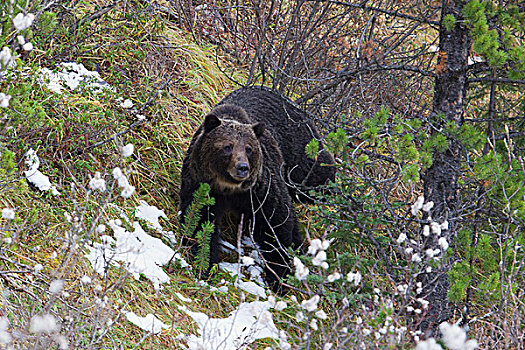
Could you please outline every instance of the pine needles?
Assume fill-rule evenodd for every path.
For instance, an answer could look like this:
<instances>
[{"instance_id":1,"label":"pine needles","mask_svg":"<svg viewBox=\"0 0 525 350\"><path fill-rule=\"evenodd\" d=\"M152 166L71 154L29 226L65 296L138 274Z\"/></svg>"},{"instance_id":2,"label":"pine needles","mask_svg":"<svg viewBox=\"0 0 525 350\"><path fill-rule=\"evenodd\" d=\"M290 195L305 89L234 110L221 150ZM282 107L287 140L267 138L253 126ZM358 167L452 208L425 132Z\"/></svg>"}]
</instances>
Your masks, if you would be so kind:
<instances>
[{"instance_id":1,"label":"pine needles","mask_svg":"<svg viewBox=\"0 0 525 350\"><path fill-rule=\"evenodd\" d=\"M215 204L215 199L209 196L210 188L209 184L205 183L201 183L198 189L194 193L194 200L186 213L183 228L183 235L186 237L194 236L197 241L198 247L198 252L195 258L195 268L198 273L199 277L209 269L210 247L209 245L211 236L214 230L214 225L208 221L203 222L199 231L193 234L198 228L198 225L202 217L202 209L206 206L210 206Z\"/></svg>"}]
</instances>

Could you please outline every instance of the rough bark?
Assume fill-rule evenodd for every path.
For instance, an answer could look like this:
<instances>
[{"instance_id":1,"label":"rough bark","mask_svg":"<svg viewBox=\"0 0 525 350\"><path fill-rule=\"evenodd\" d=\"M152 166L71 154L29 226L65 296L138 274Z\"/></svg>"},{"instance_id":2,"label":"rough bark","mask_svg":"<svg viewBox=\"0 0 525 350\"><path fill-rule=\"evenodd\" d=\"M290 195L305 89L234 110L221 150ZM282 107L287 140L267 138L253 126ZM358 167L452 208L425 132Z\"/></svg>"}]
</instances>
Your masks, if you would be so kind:
<instances>
[{"instance_id":1,"label":"rough bark","mask_svg":"<svg viewBox=\"0 0 525 350\"><path fill-rule=\"evenodd\" d=\"M465 94L467 82L467 75L468 57L471 44L469 30L463 23L462 10L467 1L444 0L442 7L440 33L440 49L436 73L433 103L433 110L434 132L438 133L446 122L453 121L458 129L463 123L465 108ZM460 147L457 141L450 140L448 149L444 152L436 152L433 156L433 163L424 176L424 192L426 201L433 201L432 220L441 223L446 219L449 223L449 230L442 233L450 244L456 235L457 225L457 194L458 190L457 181L461 171L461 158ZM420 329L432 333L441 322L448 319L452 316L452 308L448 300L447 294L449 287L446 270L432 272L424 277L425 285L424 295L430 303L427 317L420 325ZM443 26L443 19L448 15L453 15L456 19L456 25L450 32ZM433 247L437 247L437 241L439 237L431 236L427 244Z\"/></svg>"}]
</instances>

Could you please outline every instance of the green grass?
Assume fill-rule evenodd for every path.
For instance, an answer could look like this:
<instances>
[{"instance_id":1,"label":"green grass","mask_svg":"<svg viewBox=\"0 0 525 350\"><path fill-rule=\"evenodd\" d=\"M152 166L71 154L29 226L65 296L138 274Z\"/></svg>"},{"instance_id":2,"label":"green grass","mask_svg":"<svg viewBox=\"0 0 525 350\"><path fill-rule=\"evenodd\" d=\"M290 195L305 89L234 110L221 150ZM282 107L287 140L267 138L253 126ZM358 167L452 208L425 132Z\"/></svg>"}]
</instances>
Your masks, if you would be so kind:
<instances>
[{"instance_id":1,"label":"green grass","mask_svg":"<svg viewBox=\"0 0 525 350\"><path fill-rule=\"evenodd\" d=\"M0 189L0 207L16 208L16 219L13 223L0 219L1 237L16 237L16 243L6 247L2 262L7 270L41 263L45 267L36 278L26 274L19 275L16 284L26 291L11 295L7 316L14 322L40 309L49 307L61 314L70 309L80 310L71 327L78 329L75 347L87 347L94 334L88 320L96 319L103 324L111 319L115 324L102 342L104 349L120 343L127 349L139 344L139 349L176 348L180 342L176 336L196 331L193 321L175 307L182 303L174 293L179 292L195 300L191 308L217 317L225 316L239 304L239 294L229 294L227 298L197 286L193 275L186 269L173 268L170 272L171 281L159 294L154 291L152 283L143 278L138 281L129 276L122 282L123 269L112 267L106 280L94 273L85 256L85 244L100 240L90 232L91 222L101 223L119 217L113 208L100 206L100 197L86 197L85 189L95 171L110 173L114 166L126 167L132 170L128 180L136 187L136 193L129 199L116 198L115 204L130 216L141 198L165 211L170 220L161 222L165 228L178 233L178 206L177 197L182 160L190 139L202 117L210 108L236 86L216 67L216 62L230 70L226 58L218 56L213 47L195 42L193 38L159 16L153 16L136 4L125 7L121 4L97 19L83 23L76 32L71 31L71 24L77 18L84 18L94 12L97 1L83 0L76 8L76 17L68 17L56 26L53 38L39 38L37 47L23 63L32 68L32 73L18 76L7 83L0 83L1 92L9 88L12 109L7 112L9 123L16 131L16 135L4 133L0 141L0 154L8 149L14 152L16 160L23 160L24 152L33 147L41 160L40 170L57 186L62 195L58 198L28 186L23 179L23 162L10 177L17 181ZM69 60L84 64L87 69L96 70L115 89L114 93L100 95L87 91L56 94L49 91L35 79L39 67L53 68L61 62ZM144 332L128 322L122 315L117 319L120 310L135 311L140 317L152 312L165 323L174 325L172 329L163 331L163 335L143 338ZM141 112L147 121L117 139L94 148L87 147L128 129L137 118L120 106L119 97L132 99L136 108L148 103ZM65 234L73 225L65 221L64 212L80 215L83 229L75 252L71 253ZM56 278L65 279L65 290L71 291L70 295L54 301L46 291L49 282ZM121 161L118 147L131 142L135 145L135 155ZM107 295L109 307L100 315L93 305L96 299ZM92 276L93 284L84 286L78 281L85 275ZM0 280L1 289L14 288L8 280ZM237 79L242 79L243 72L233 72ZM104 288L96 292L93 287L98 284ZM40 296L36 302L29 292Z\"/></svg>"},{"instance_id":2,"label":"green grass","mask_svg":"<svg viewBox=\"0 0 525 350\"><path fill-rule=\"evenodd\" d=\"M133 220L135 207L143 200L165 211L169 219L160 221L164 228L179 235L178 216L178 193L183 157L192 136L204 115L236 86L224 71L235 81L245 81L247 70L231 65L232 59L224 56L208 43L195 39L162 16L149 13L147 8L132 2L120 4L102 16L81 24L75 31L73 23L96 12L98 0L83 0L54 27L53 36L39 37L37 48L23 63L32 69L31 74L21 74L7 82L0 82L0 91L9 91L14 97L7 113L12 130L0 135L0 154L7 149L15 153L15 160L22 161L8 177L17 180L0 189L0 208L9 207L16 208L15 222L0 219L0 236L17 238L0 255L4 270L31 269L39 263L45 267L40 274L20 273L14 281L0 279L0 289L15 289L8 299L7 317L21 328L26 328L30 317L39 311L51 310L64 317L64 332L70 333L70 348L118 348L121 343L124 348L160 349L177 348L181 342L177 336L196 334L197 328L191 318L178 310L177 305L186 305L175 294L180 293L193 300L188 306L193 311L206 313L211 317L225 317L244 300L253 301L254 296L245 296L231 287L229 293L212 292L198 285L192 272L175 266L164 267L172 280L157 293L152 283L142 276L138 281L127 275L123 267L112 266L105 277L95 273L85 257L87 246L100 241L100 235L92 231L94 226L120 217L120 211ZM80 62L88 69L97 71L115 90L99 95L87 90L54 94L41 85L35 78L40 67L55 68L63 61ZM103 172L110 188L111 170L117 166L129 170L128 177L137 192L129 199L120 198L118 188L112 201L119 209L105 204L105 194L86 193L90 178L98 171ZM41 163L40 169L59 189L61 196L55 197L28 186L23 179L23 155L30 148L37 150ZM122 311L132 311L142 317L151 312L171 327L157 336L149 336L124 318ZM312 238L324 234L307 207L298 207L298 214L302 227ZM292 307L274 318L277 325L299 338L302 330L288 327L287 322L296 317ZM68 296L54 297L47 293L49 282L63 278ZM118 148L128 143L135 144L135 154L122 160ZM233 278L219 271L210 280L211 285ZM251 347L260 349L277 344L271 340L261 340ZM75 222L67 222L65 213L78 218L83 231L74 228ZM132 100L137 113L120 106L124 99ZM137 120L138 113L145 116L145 122L130 128ZM355 255L369 254L363 247L355 246ZM107 335L101 334L96 328L106 329L108 322L113 323ZM86 275L92 278L92 283L85 285L79 280ZM107 296L107 307L99 308L96 304ZM235 242L236 229L224 234ZM161 237L156 231L147 230L151 235ZM187 258L187 252L181 248L180 253ZM114 135L124 131L122 135L113 140ZM95 148L90 146L109 140ZM123 224L129 231L129 225L123 219ZM291 306L290 295L285 299ZM104 234L111 234L109 227Z\"/></svg>"}]
</instances>

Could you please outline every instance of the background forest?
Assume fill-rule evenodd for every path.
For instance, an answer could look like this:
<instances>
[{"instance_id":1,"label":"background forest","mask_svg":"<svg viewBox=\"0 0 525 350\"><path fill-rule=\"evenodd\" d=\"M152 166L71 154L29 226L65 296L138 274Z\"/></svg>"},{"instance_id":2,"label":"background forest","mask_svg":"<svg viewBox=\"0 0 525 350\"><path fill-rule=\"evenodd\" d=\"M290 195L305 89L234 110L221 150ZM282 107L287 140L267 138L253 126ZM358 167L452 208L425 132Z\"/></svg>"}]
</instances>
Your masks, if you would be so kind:
<instances>
[{"instance_id":1,"label":"background forest","mask_svg":"<svg viewBox=\"0 0 525 350\"><path fill-rule=\"evenodd\" d=\"M68 0L11 0L0 4L0 348L15 349L167 349L376 349L525 349L525 28L525 6L519 1L447 0L391 1L308 1ZM257 251L239 233L234 223L226 235L224 261L207 282L195 278L204 261L192 263L182 239L186 228L179 225L178 192L183 155L203 116L228 93L245 84L271 86L308 112L324 138L310 143L304 152L315 159L321 140L337 159L337 179L318 193L309 193L314 203L298 203L296 208L305 238L307 254L294 256L293 274L286 282L292 291L282 296L273 295L260 284ZM198 194L194 207L207 204L206 193Z\"/></svg>"}]
</instances>

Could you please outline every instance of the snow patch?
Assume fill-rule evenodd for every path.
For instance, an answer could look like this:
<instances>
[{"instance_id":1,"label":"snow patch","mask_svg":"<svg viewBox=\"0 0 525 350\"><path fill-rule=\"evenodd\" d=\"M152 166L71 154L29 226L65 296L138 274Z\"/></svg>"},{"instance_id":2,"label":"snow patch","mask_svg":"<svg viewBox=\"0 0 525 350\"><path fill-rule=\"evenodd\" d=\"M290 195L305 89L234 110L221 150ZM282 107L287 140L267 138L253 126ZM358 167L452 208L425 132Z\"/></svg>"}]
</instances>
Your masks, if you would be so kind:
<instances>
[{"instance_id":1,"label":"snow patch","mask_svg":"<svg viewBox=\"0 0 525 350\"><path fill-rule=\"evenodd\" d=\"M262 270L257 271L256 266L250 266L252 269L248 271L254 271L259 272L259 275L255 274L253 275L256 279L256 281L248 281L246 282L241 279L246 277L241 271L241 267L242 265L238 263L220 262L219 264L219 268L224 271L235 277L236 276L234 286L239 289L243 290L258 297L266 299L267 297L264 281L260 277L260 273Z\"/></svg>"},{"instance_id":2,"label":"snow patch","mask_svg":"<svg viewBox=\"0 0 525 350\"><path fill-rule=\"evenodd\" d=\"M189 298L178 292L175 292L175 294L181 301L186 302L188 303L193 301L193 300Z\"/></svg>"},{"instance_id":3,"label":"snow patch","mask_svg":"<svg viewBox=\"0 0 525 350\"><path fill-rule=\"evenodd\" d=\"M161 232L163 229L159 222L159 216L167 220L168 219L164 211L157 208L157 207L149 205L148 203L143 200L140 200L140 205L135 208L135 215L136 217L144 220L155 229Z\"/></svg>"},{"instance_id":4,"label":"snow patch","mask_svg":"<svg viewBox=\"0 0 525 350\"><path fill-rule=\"evenodd\" d=\"M228 285L224 285L218 288L214 286L210 286L206 281L198 280L197 281L197 285L208 288L211 293L216 292L227 293L229 289L228 290ZM222 280L223 282L225 281L223 280Z\"/></svg>"},{"instance_id":5,"label":"snow patch","mask_svg":"<svg viewBox=\"0 0 525 350\"><path fill-rule=\"evenodd\" d=\"M223 285L225 286L218 287L218 288L214 286L209 286L210 290L210 292L213 292L228 293L229 289L227 285Z\"/></svg>"},{"instance_id":6,"label":"snow patch","mask_svg":"<svg viewBox=\"0 0 525 350\"><path fill-rule=\"evenodd\" d=\"M139 206L135 208L135 216L140 219L145 220L148 226L151 227L161 234L168 241L175 245L178 243L177 238L173 232L164 230L159 221L159 218L162 217L167 220L169 219L163 210L149 204L141 199ZM177 253L176 257L180 262L182 268L187 267L190 265Z\"/></svg>"},{"instance_id":7,"label":"snow patch","mask_svg":"<svg viewBox=\"0 0 525 350\"><path fill-rule=\"evenodd\" d=\"M132 223L125 211L117 205L113 203L108 203L108 206L114 209L119 214L120 218L126 222L127 224L132 225ZM118 224L119 226L121 225L119 224Z\"/></svg>"},{"instance_id":8,"label":"snow patch","mask_svg":"<svg viewBox=\"0 0 525 350\"><path fill-rule=\"evenodd\" d=\"M248 346L256 340L267 338L279 339L279 332L274 323L271 314L268 310L273 307L269 301L255 301L248 303L241 303L237 309L230 313L228 318L211 318L207 315L203 313L190 311L186 306L177 306L180 310L190 316L197 324L199 328L198 332L200 336L190 335L187 338L188 350L206 349L227 350L239 350L248 349Z\"/></svg>"},{"instance_id":9,"label":"snow patch","mask_svg":"<svg viewBox=\"0 0 525 350\"><path fill-rule=\"evenodd\" d=\"M485 61L484 60L483 57L477 56L471 56L473 57L468 57L468 61L467 64L469 65L473 65L477 63L481 63Z\"/></svg>"},{"instance_id":10,"label":"snow patch","mask_svg":"<svg viewBox=\"0 0 525 350\"><path fill-rule=\"evenodd\" d=\"M241 241L242 245L242 246L253 249L257 249L257 245L255 243L251 238L252 237L247 236L243 236Z\"/></svg>"},{"instance_id":11,"label":"snow patch","mask_svg":"<svg viewBox=\"0 0 525 350\"><path fill-rule=\"evenodd\" d=\"M167 325L161 321L154 315L150 313L145 316L146 317L141 317L137 315L133 312L125 312L125 315L128 321L132 323L142 329L151 333L156 334L160 333L164 329L171 328Z\"/></svg>"},{"instance_id":12,"label":"snow patch","mask_svg":"<svg viewBox=\"0 0 525 350\"><path fill-rule=\"evenodd\" d=\"M219 268L224 271L229 273L232 277L238 276L242 278L246 277L245 276L241 271L241 265L237 263L224 262L220 262L219 264Z\"/></svg>"},{"instance_id":13,"label":"snow patch","mask_svg":"<svg viewBox=\"0 0 525 350\"><path fill-rule=\"evenodd\" d=\"M222 270L228 272L231 276L236 277L233 285L237 288L261 298L267 299L265 282L262 277L263 270L260 266L265 264L257 252L257 247L251 238L246 236L242 238L241 250L241 254L244 254L244 248L253 249L248 256L242 256L241 259L242 263L219 262L219 268ZM222 247L234 252L238 250L227 242L221 241ZM250 274L250 281L242 281L247 278L243 271ZM245 264L245 263L248 259L250 264ZM248 265L243 269L243 264Z\"/></svg>"},{"instance_id":14,"label":"snow patch","mask_svg":"<svg viewBox=\"0 0 525 350\"><path fill-rule=\"evenodd\" d=\"M56 93L62 93L66 86L71 91L77 90L79 86L83 83L87 89L96 93L111 89L110 85L100 77L99 73L95 71L91 71L85 68L82 64L71 62L60 63L58 72L54 72L46 68L42 68L40 71L40 78L48 89Z\"/></svg>"},{"instance_id":15,"label":"snow patch","mask_svg":"<svg viewBox=\"0 0 525 350\"><path fill-rule=\"evenodd\" d=\"M142 228L138 222L133 222L133 232L129 232L124 228L120 226L113 220L110 220L109 225L113 231L116 240L109 236L101 236L103 243L94 243L93 246L88 246L90 252L86 256L91 263L95 271L102 275L109 265L116 265L121 261L127 270L138 280L141 274L153 282L155 290L159 289L161 283L169 282L170 278L163 270L161 266L169 262L175 253L172 249L163 243L160 239L149 236Z\"/></svg>"},{"instance_id":16,"label":"snow patch","mask_svg":"<svg viewBox=\"0 0 525 350\"><path fill-rule=\"evenodd\" d=\"M192 266L182 257L180 253L176 253L174 256L174 258L178 260L181 266L181 268L184 268L189 267L190 271L192 268Z\"/></svg>"},{"instance_id":17,"label":"snow patch","mask_svg":"<svg viewBox=\"0 0 525 350\"><path fill-rule=\"evenodd\" d=\"M133 103L130 99L127 99L123 101L120 105L122 107L126 109L132 108L134 104Z\"/></svg>"},{"instance_id":18,"label":"snow patch","mask_svg":"<svg viewBox=\"0 0 525 350\"><path fill-rule=\"evenodd\" d=\"M254 281L255 282L262 286L266 286L264 280L262 276L263 274L263 270L261 266L257 265L252 265L247 268L247 270L250 275L250 280Z\"/></svg>"},{"instance_id":19,"label":"snow patch","mask_svg":"<svg viewBox=\"0 0 525 350\"><path fill-rule=\"evenodd\" d=\"M234 282L234 286L251 294L259 297L265 299L267 298L266 290L265 287L263 287L252 281L248 281L246 282L239 279L238 279Z\"/></svg>"},{"instance_id":20,"label":"snow patch","mask_svg":"<svg viewBox=\"0 0 525 350\"><path fill-rule=\"evenodd\" d=\"M41 173L38 169L40 165L40 161L36 153L33 149L29 149L25 155L26 159L25 162L29 169L24 172L27 180L38 188L39 190L44 191L50 190L53 195L60 195L60 194L54 185L52 185L48 177Z\"/></svg>"},{"instance_id":21,"label":"snow patch","mask_svg":"<svg viewBox=\"0 0 525 350\"><path fill-rule=\"evenodd\" d=\"M230 243L221 239L219 239L219 247L222 252L229 254L236 254L237 252L237 248ZM242 254L244 253L242 248L241 246L241 251L238 253Z\"/></svg>"}]
</instances>

